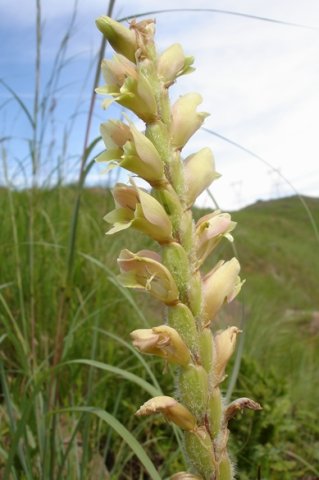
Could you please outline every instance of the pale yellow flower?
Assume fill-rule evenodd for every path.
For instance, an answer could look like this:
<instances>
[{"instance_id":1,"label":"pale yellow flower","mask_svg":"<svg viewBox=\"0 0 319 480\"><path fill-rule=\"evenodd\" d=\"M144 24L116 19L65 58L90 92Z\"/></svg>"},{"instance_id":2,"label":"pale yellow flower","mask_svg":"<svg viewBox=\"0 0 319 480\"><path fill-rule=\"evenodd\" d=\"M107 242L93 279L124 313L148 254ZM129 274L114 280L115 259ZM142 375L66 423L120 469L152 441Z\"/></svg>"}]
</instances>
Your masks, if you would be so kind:
<instances>
[{"instance_id":1,"label":"pale yellow flower","mask_svg":"<svg viewBox=\"0 0 319 480\"><path fill-rule=\"evenodd\" d=\"M190 353L187 347L176 330L166 325L161 325L150 329L141 329L135 330L130 334L133 341L133 345L139 349L143 353L152 354L163 358L169 362L186 366L190 360Z\"/></svg>"},{"instance_id":2,"label":"pale yellow flower","mask_svg":"<svg viewBox=\"0 0 319 480\"><path fill-rule=\"evenodd\" d=\"M144 403L136 413L137 416L141 416L150 415L158 413L162 413L167 420L171 421L181 428L185 430L194 430L196 427L196 420L194 416L190 413L188 409L178 402L173 398L168 396L159 396L151 399Z\"/></svg>"},{"instance_id":3,"label":"pale yellow flower","mask_svg":"<svg viewBox=\"0 0 319 480\"><path fill-rule=\"evenodd\" d=\"M121 251L118 262L121 272L118 278L121 284L126 287L141 290L145 290L159 300L168 305L176 305L179 300L179 293L175 282L170 272L165 266L160 263L160 256L153 251L145 250L140 251L135 254L126 249Z\"/></svg>"}]
</instances>

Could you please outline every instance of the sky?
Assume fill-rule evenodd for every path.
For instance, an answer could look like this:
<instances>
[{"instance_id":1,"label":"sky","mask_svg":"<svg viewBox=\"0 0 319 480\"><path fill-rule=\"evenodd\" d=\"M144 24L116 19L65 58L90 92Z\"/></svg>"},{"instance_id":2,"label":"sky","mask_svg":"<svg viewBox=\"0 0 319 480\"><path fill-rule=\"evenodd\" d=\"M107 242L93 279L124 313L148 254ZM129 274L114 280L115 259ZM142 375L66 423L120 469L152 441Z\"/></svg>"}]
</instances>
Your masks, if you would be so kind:
<instances>
[{"instance_id":1,"label":"sky","mask_svg":"<svg viewBox=\"0 0 319 480\"><path fill-rule=\"evenodd\" d=\"M212 185L210 190L222 210L234 210L257 201L291 195L297 192L307 196L319 196L319 143L318 139L319 109L319 0L174 0L161 0L160 9L204 8L248 14L304 26L292 26L218 12L173 12L148 15L156 20L156 39L159 52L176 42L182 45L186 54L195 56L196 72L180 79L171 89L172 100L187 92L199 92L204 98L200 110L210 113L202 130L196 133L185 149L185 156L207 146L213 150L217 171L223 176ZM95 19L106 12L108 3L96 0L77 0L76 13L65 53L61 43L71 21L75 3L70 0L43 0L41 6L42 25L40 99L48 101L47 114L38 116L38 140L42 142L38 182L45 185L55 181L58 175L73 182L78 176L79 157L83 147L86 121L101 36L95 25ZM36 0L0 0L0 39L2 47L0 58L0 77L18 96L32 115L34 102L36 40L35 36ZM30 185L30 165L29 140L32 136L32 129L25 113L6 87L0 84L0 134L2 154L6 158L7 174L11 183L18 187ZM157 10L160 2L151 0L117 1L112 15L116 18ZM121 114L120 107L112 107L106 112L101 109L102 98L97 98L90 134L91 141L98 136L100 123ZM64 54L63 67L50 95L47 87L57 54ZM98 165L93 165L87 183L105 185L116 177L107 177ZM205 192L199 200L201 205L212 206L212 199ZM103 148L100 144L93 152L98 153ZM119 174L118 179L125 180L124 174ZM112 51L108 48L105 55L110 56ZM0 175L5 176L3 167Z\"/></svg>"}]
</instances>

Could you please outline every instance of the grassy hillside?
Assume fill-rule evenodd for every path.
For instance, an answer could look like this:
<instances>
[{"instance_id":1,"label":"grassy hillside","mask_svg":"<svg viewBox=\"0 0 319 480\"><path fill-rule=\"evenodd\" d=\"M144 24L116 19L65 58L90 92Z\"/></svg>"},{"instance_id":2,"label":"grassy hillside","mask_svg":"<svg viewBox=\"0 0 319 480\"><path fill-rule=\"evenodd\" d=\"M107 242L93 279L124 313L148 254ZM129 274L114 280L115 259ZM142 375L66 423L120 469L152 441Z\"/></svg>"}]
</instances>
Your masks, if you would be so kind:
<instances>
[{"instance_id":1,"label":"grassy hillside","mask_svg":"<svg viewBox=\"0 0 319 480\"><path fill-rule=\"evenodd\" d=\"M158 381L166 394L170 394L170 371L164 375L158 362L150 358L147 364L122 341L129 341L129 332L135 328L158 322L163 313L156 302L121 288L116 279L116 258L122 247L133 251L146 247L156 248L135 232L123 232L115 237L106 237L103 215L113 207L110 194L97 188L83 191L75 246L69 248L72 211L77 193L75 187L50 190L10 192L4 189L0 190L1 242L0 287L1 397L0 420L0 477L8 478L105 479L104 458L112 479L149 478L128 446L128 438L120 439L101 417L73 412L51 415L56 408L72 408L76 406L94 406L108 412L124 424L144 446L163 479L177 469L177 439L160 419L155 419L161 426L162 438L152 438L152 420L138 421L132 416L137 407L148 398L147 385L137 386L132 379L125 379L115 367L134 373L158 389ZM265 407L262 413L247 416L231 426L235 432L233 448L239 460L240 480L257 478L257 471L265 479L317 478L319 432L315 420L318 411L319 319L318 275L319 269L319 244L305 211L296 197L267 202L259 202L232 215L238 225L235 231L235 244L246 283L236 303L225 308L219 319L219 325L239 324L242 328L243 357L237 357L235 368L242 359L241 371L231 396L251 396ZM319 199L306 199L315 221L319 226ZM224 242L216 253L223 259L233 255L232 246ZM89 359L86 365L65 363L80 359ZM74 268L70 268L70 251L74 256ZM104 362L104 371L92 361ZM58 373L56 378L52 373L52 364ZM57 323L62 327L57 336Z\"/></svg>"},{"instance_id":2,"label":"grassy hillside","mask_svg":"<svg viewBox=\"0 0 319 480\"><path fill-rule=\"evenodd\" d=\"M233 217L239 223L235 232L236 245L246 283L241 301L247 305L247 334L246 353L257 359L265 368L274 366L279 373L287 378L294 398L300 402L313 406L317 405L317 397L310 394L314 381L318 388L318 377L313 370L313 377L309 377L318 345L319 323L318 319L319 305L318 277L319 271L319 243L300 200L296 197L265 202L259 202L238 212L234 213ZM315 223L319 226L319 199L309 199L305 199L312 213ZM300 371L300 360L304 363L304 371Z\"/></svg>"}]
</instances>

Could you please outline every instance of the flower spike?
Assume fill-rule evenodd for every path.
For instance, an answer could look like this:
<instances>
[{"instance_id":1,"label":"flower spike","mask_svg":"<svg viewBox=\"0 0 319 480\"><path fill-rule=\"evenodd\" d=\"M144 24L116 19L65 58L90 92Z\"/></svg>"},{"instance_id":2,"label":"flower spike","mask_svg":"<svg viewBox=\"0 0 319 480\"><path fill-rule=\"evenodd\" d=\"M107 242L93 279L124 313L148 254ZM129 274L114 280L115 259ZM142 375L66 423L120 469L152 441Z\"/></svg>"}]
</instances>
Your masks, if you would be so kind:
<instances>
[{"instance_id":1,"label":"flower spike","mask_svg":"<svg viewBox=\"0 0 319 480\"><path fill-rule=\"evenodd\" d=\"M107 163L107 171L115 166L122 167L147 182L153 188L144 190L136 185L131 177L129 186L119 182L112 190L116 208L104 217L111 226L108 235L131 227L138 230L160 245L161 254L150 250L141 250L136 253L124 248L117 259L121 274L117 277L123 286L148 293L165 305L165 323L147 328L138 328L131 332L132 343L143 354L156 356L175 367L175 397L161 395L148 400L136 412L137 417L159 413L183 430L184 450L189 459L190 471L176 473L170 480L234 480L234 468L227 451L228 421L240 408L260 409L260 405L246 398L240 399L225 406L220 387L229 360L234 352L239 329L234 325L216 333L211 326L223 305L233 300L239 292L243 283L239 278L240 266L237 258L219 261L207 275L203 276L200 269L204 261L216 248L224 237L232 241L232 232L236 225L229 214L218 210L203 216L195 225L192 208L197 198L219 175L216 170L213 152L206 146L183 160L181 152L190 138L200 128L208 114L196 110L203 100L199 93L184 94L171 106L168 90L178 77L192 71L193 58L185 56L183 49L177 42L158 55L154 43L155 20L150 19L140 21L132 20L129 29L107 17L102 17L96 22L117 53L113 59L102 61L102 69L106 84L96 91L109 97L102 103L106 109L113 101L128 109L146 123L142 131L129 121L124 122L111 120L101 125L101 133L106 149L96 160Z\"/></svg>"}]
</instances>

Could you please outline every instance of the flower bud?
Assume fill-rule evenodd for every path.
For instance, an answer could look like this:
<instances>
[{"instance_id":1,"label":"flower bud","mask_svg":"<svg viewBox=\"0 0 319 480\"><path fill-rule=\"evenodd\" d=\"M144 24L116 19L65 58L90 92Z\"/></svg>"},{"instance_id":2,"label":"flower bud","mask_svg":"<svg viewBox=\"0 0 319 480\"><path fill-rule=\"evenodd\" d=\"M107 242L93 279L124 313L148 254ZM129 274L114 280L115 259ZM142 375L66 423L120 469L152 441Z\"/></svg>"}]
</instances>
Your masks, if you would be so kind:
<instances>
[{"instance_id":1,"label":"flower bud","mask_svg":"<svg viewBox=\"0 0 319 480\"><path fill-rule=\"evenodd\" d=\"M127 58L133 62L135 62L135 53L137 49L136 37L133 31L125 27L120 23L107 16L101 16L96 20L96 24L98 28L103 34L116 52L123 55Z\"/></svg>"},{"instance_id":2,"label":"flower bud","mask_svg":"<svg viewBox=\"0 0 319 480\"><path fill-rule=\"evenodd\" d=\"M189 264L188 257L183 247L177 242L173 242L163 247L162 258L163 263L168 267L179 289L181 301L184 303L187 303L187 293L189 282L190 275L189 268Z\"/></svg>"},{"instance_id":3,"label":"flower bud","mask_svg":"<svg viewBox=\"0 0 319 480\"><path fill-rule=\"evenodd\" d=\"M174 327L180 334L183 340L191 351L196 355L198 354L198 334L195 320L190 310L184 303L179 303L168 310L168 319L170 326Z\"/></svg>"},{"instance_id":4,"label":"flower bud","mask_svg":"<svg viewBox=\"0 0 319 480\"><path fill-rule=\"evenodd\" d=\"M204 427L200 427L193 432L185 432L185 448L187 453L192 460L192 462L200 474L206 479L210 479L215 478L215 467L214 450L213 446L212 441L207 431Z\"/></svg>"},{"instance_id":5,"label":"flower bud","mask_svg":"<svg viewBox=\"0 0 319 480\"><path fill-rule=\"evenodd\" d=\"M148 329L139 329L134 331L130 334L133 340L133 345L139 349L142 353L151 354L161 357L171 363L175 363L184 366L188 364L190 360L190 353L187 347L176 330L166 325L162 325Z\"/></svg>"},{"instance_id":6,"label":"flower bud","mask_svg":"<svg viewBox=\"0 0 319 480\"><path fill-rule=\"evenodd\" d=\"M212 370L214 354L214 347L212 331L208 328L204 328L200 333L199 338L200 356L201 362L207 373L210 374Z\"/></svg>"},{"instance_id":7,"label":"flower bud","mask_svg":"<svg viewBox=\"0 0 319 480\"><path fill-rule=\"evenodd\" d=\"M222 479L233 479L234 477L234 469L230 459L227 453L225 452L224 452L219 462L218 471L219 469L219 478Z\"/></svg>"},{"instance_id":8,"label":"flower bud","mask_svg":"<svg viewBox=\"0 0 319 480\"><path fill-rule=\"evenodd\" d=\"M194 365L190 364L180 372L178 383L178 387L181 398L183 402L196 417L202 419L207 409L208 390L208 378L207 373L202 366Z\"/></svg>"},{"instance_id":9,"label":"flower bud","mask_svg":"<svg viewBox=\"0 0 319 480\"><path fill-rule=\"evenodd\" d=\"M189 139L200 127L205 119L209 114L204 112L196 113L196 108L202 101L202 97L197 93L188 93L188 94L181 96L175 103L172 108L172 115L171 138L172 145L178 149L182 149Z\"/></svg>"},{"instance_id":10,"label":"flower bud","mask_svg":"<svg viewBox=\"0 0 319 480\"><path fill-rule=\"evenodd\" d=\"M178 303L179 299L178 290L173 278L168 269L160 263L160 256L153 251L145 250L140 251L135 254L126 249L121 251L118 262L121 272L118 278L121 284L129 288L148 291L152 295L159 300L168 305L174 305Z\"/></svg>"},{"instance_id":11,"label":"flower bud","mask_svg":"<svg viewBox=\"0 0 319 480\"><path fill-rule=\"evenodd\" d=\"M196 250L198 262L198 266L200 266L211 252L215 249L223 237L226 237L229 241L233 241L233 238L230 233L236 227L236 222L231 221L231 216L227 213L222 213L218 210L214 212L204 216L197 222L195 234L196 236Z\"/></svg>"},{"instance_id":12,"label":"flower bud","mask_svg":"<svg viewBox=\"0 0 319 480\"><path fill-rule=\"evenodd\" d=\"M185 57L183 50L180 44L176 43L167 48L159 57L157 67L158 73L165 83L170 84L174 82L178 76L185 74L190 73L195 69L191 67L194 61L194 57Z\"/></svg>"},{"instance_id":13,"label":"flower bud","mask_svg":"<svg viewBox=\"0 0 319 480\"><path fill-rule=\"evenodd\" d=\"M196 429L196 420L194 416L190 413L188 409L174 399L174 398L167 396L159 396L151 399L144 403L136 413L137 416L142 416L149 415L157 413L162 413L168 421L170 421L174 423L178 426L185 430L190 431Z\"/></svg>"},{"instance_id":14,"label":"flower bud","mask_svg":"<svg viewBox=\"0 0 319 480\"><path fill-rule=\"evenodd\" d=\"M202 280L201 275L199 271L194 272L190 279L189 284L189 290L188 294L189 300L189 305L192 312L195 317L200 317L202 309Z\"/></svg>"},{"instance_id":15,"label":"flower bud","mask_svg":"<svg viewBox=\"0 0 319 480\"><path fill-rule=\"evenodd\" d=\"M161 204L153 197L141 189L134 186L128 186L124 184L117 184L113 190L113 195L117 208L106 215L103 219L114 226L106 234L113 234L132 226L134 228L141 231L160 243L165 243L173 241L172 232L172 226L169 218Z\"/></svg>"},{"instance_id":16,"label":"flower bud","mask_svg":"<svg viewBox=\"0 0 319 480\"><path fill-rule=\"evenodd\" d=\"M217 385L222 381L225 369L228 362L234 351L236 343L236 339L237 335L241 332L237 327L233 326L226 329L216 334L214 339L215 341L216 352L214 368L215 377L215 381Z\"/></svg>"},{"instance_id":17,"label":"flower bud","mask_svg":"<svg viewBox=\"0 0 319 480\"><path fill-rule=\"evenodd\" d=\"M234 256L230 261L224 262L223 261L219 262L213 270L204 277L203 282L204 304L204 312L207 318L207 325L212 321L226 300L229 304L236 296L240 290L243 282L240 281L238 274L240 270L240 266L238 261Z\"/></svg>"},{"instance_id":18,"label":"flower bud","mask_svg":"<svg viewBox=\"0 0 319 480\"><path fill-rule=\"evenodd\" d=\"M209 187L212 181L220 177L220 174L216 172L215 168L213 155L210 149L206 147L202 149L198 152L187 157L185 161L184 168L185 185L186 189L185 197L187 206L191 207L197 198L203 191Z\"/></svg>"},{"instance_id":19,"label":"flower bud","mask_svg":"<svg viewBox=\"0 0 319 480\"><path fill-rule=\"evenodd\" d=\"M213 438L216 438L219 433L221 428L222 418L222 414L223 406L221 392L219 388L214 388L209 397L208 404L207 413L207 417L211 434Z\"/></svg>"},{"instance_id":20,"label":"flower bud","mask_svg":"<svg viewBox=\"0 0 319 480\"><path fill-rule=\"evenodd\" d=\"M159 154L163 163L169 163L171 158L171 152L169 140L168 125L166 125L164 121L158 118L156 122L147 125L145 132L146 137L150 140L155 147Z\"/></svg>"}]
</instances>

